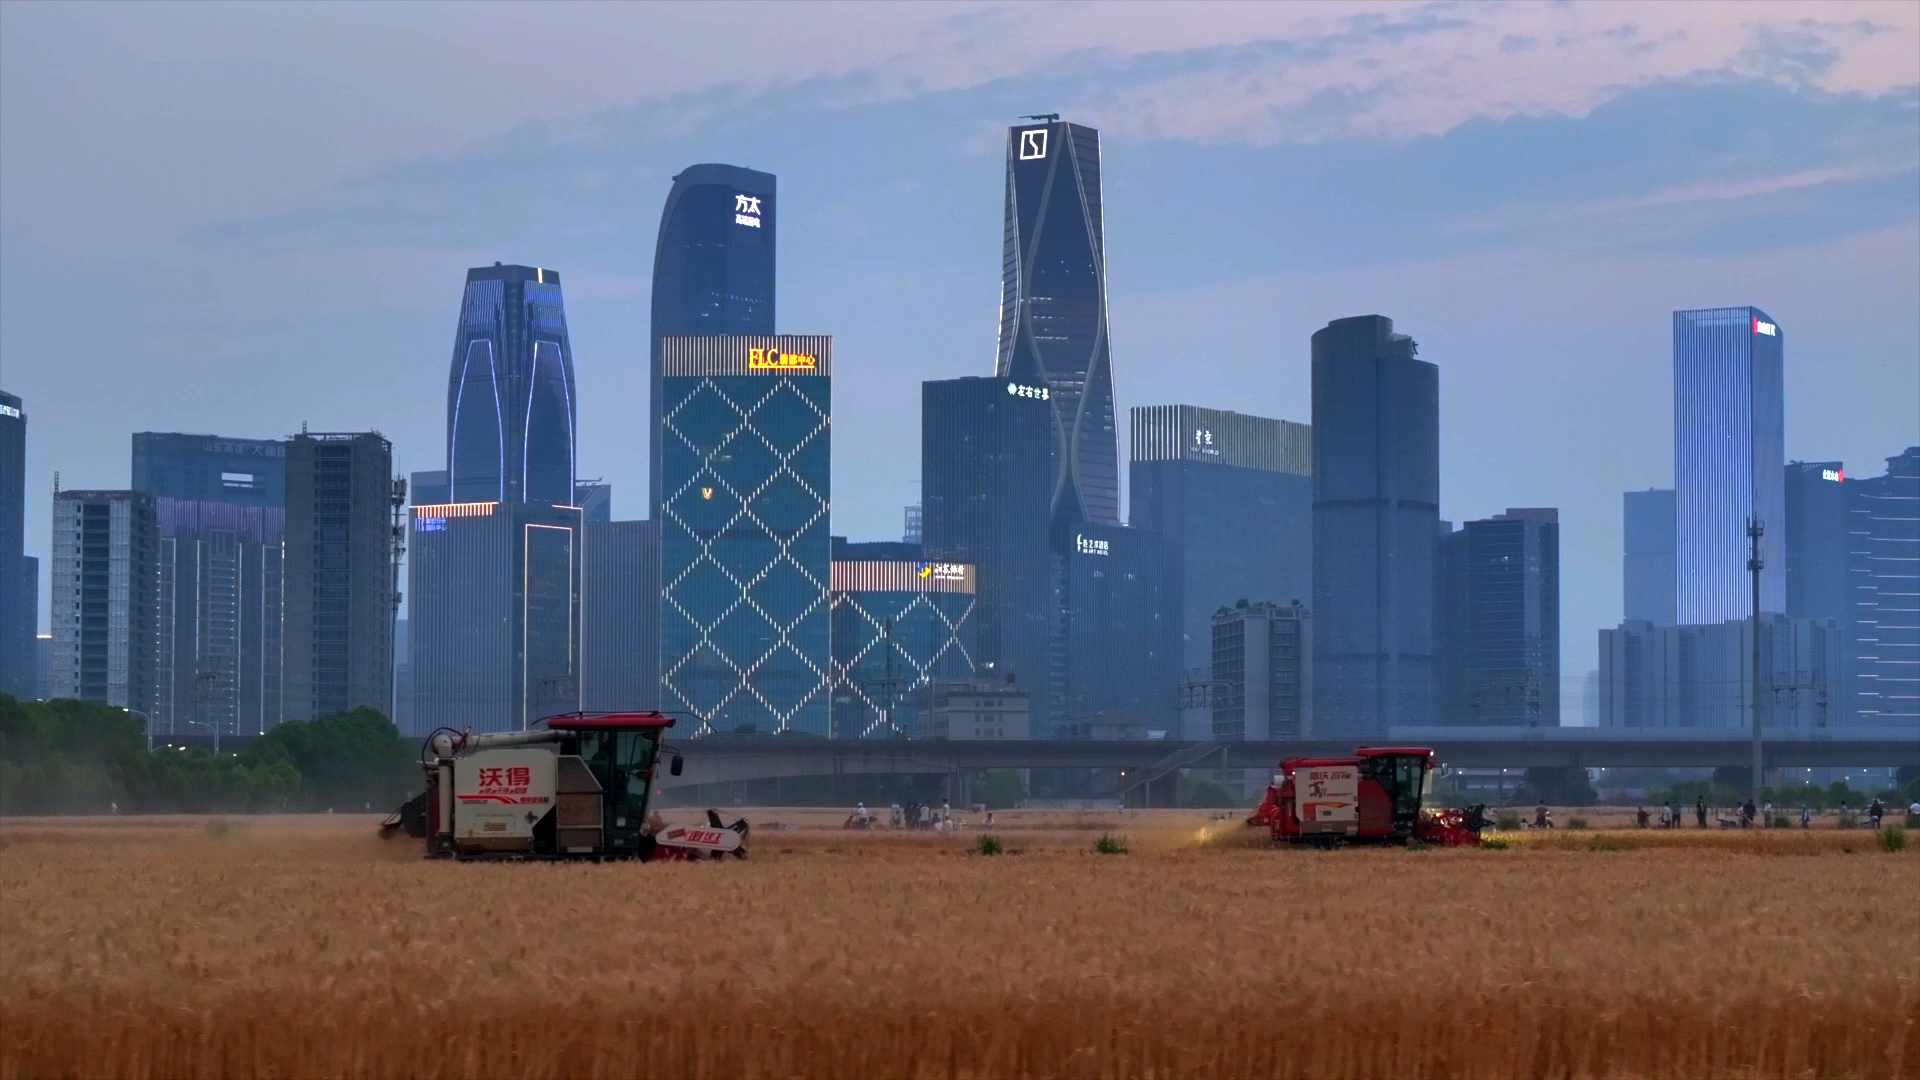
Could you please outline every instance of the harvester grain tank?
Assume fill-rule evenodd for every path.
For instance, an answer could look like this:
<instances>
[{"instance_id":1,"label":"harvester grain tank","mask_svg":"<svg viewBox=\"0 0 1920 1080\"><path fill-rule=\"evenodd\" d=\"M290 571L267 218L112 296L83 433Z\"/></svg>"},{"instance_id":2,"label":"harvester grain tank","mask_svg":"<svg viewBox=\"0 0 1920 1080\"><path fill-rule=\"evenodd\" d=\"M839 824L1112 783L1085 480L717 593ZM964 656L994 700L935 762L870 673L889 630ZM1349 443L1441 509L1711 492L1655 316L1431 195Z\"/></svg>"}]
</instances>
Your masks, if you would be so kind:
<instances>
[{"instance_id":1,"label":"harvester grain tank","mask_svg":"<svg viewBox=\"0 0 1920 1080\"><path fill-rule=\"evenodd\" d=\"M1404 844L1415 841L1437 846L1479 845L1480 839L1462 811L1426 806L1436 765L1434 750L1414 747L1359 748L1352 757L1299 757L1283 759L1261 803L1247 820L1249 827L1268 828L1275 842L1333 844L1351 843Z\"/></svg>"},{"instance_id":2,"label":"harvester grain tank","mask_svg":"<svg viewBox=\"0 0 1920 1080\"><path fill-rule=\"evenodd\" d=\"M648 811L654 781L671 718L657 712L568 713L546 718L541 726L521 731L475 734L442 728L429 735L420 752L426 790L395 811L380 828L383 838L402 832L425 841L426 857L464 859L634 859L649 861L746 856L747 823L742 819L728 826L710 809L706 826L667 825ZM669 773L679 775L683 761L676 751L669 760Z\"/></svg>"}]
</instances>

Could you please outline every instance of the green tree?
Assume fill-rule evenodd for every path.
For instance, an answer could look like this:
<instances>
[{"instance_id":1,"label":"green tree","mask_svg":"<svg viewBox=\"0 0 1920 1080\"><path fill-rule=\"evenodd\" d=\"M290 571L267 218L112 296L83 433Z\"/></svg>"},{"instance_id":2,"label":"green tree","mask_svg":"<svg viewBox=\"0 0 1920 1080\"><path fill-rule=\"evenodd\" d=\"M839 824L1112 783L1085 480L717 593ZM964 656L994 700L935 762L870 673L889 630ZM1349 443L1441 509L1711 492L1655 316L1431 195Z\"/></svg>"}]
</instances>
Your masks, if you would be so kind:
<instances>
[{"instance_id":1,"label":"green tree","mask_svg":"<svg viewBox=\"0 0 1920 1080\"><path fill-rule=\"evenodd\" d=\"M988 770L976 789L977 798L991 808L1005 809L1015 807L1026 798L1026 786L1024 777L1019 770Z\"/></svg>"},{"instance_id":2,"label":"green tree","mask_svg":"<svg viewBox=\"0 0 1920 1080\"><path fill-rule=\"evenodd\" d=\"M284 722L267 732L241 757L244 764L257 769L283 762L302 778L307 804L314 809L358 810L369 807L384 810L398 804L420 783L415 748L401 736L392 722L375 709L364 707L317 720Z\"/></svg>"}]
</instances>

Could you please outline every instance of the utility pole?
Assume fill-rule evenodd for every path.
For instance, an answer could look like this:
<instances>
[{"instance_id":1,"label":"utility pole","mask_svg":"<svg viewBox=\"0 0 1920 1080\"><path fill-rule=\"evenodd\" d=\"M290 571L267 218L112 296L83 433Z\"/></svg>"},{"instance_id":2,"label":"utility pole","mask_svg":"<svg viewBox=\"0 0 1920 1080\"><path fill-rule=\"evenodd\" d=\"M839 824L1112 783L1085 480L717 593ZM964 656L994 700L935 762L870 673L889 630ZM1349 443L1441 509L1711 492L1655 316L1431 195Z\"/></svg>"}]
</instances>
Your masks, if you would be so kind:
<instances>
[{"instance_id":1,"label":"utility pole","mask_svg":"<svg viewBox=\"0 0 1920 1080\"><path fill-rule=\"evenodd\" d=\"M1763 565L1760 546L1765 524L1757 517L1749 517L1747 531L1750 541L1750 554L1748 565L1751 580L1752 656L1752 730L1750 799L1758 805L1762 785L1763 759L1761 664L1761 580L1760 575Z\"/></svg>"}]
</instances>

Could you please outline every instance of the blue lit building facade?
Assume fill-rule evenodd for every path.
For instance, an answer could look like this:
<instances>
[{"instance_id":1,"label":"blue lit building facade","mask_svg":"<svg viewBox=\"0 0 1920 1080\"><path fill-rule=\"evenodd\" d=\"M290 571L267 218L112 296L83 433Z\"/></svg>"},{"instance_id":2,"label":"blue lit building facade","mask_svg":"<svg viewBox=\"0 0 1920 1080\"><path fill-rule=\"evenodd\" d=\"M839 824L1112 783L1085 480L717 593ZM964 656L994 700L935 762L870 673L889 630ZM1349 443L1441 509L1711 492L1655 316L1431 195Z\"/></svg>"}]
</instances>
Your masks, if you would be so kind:
<instances>
[{"instance_id":1,"label":"blue lit building facade","mask_svg":"<svg viewBox=\"0 0 1920 1080\"><path fill-rule=\"evenodd\" d=\"M1002 290L997 374L1018 384L1046 387L1053 443L1052 517L1061 528L1083 523L1119 523L1119 473L1108 330L1098 132L1092 128L1055 120L1013 127L1008 131Z\"/></svg>"},{"instance_id":2,"label":"blue lit building facade","mask_svg":"<svg viewBox=\"0 0 1920 1080\"><path fill-rule=\"evenodd\" d=\"M1042 710L1051 667L1052 593L1051 499L1053 484L1050 391L1044 386L991 377L970 377L922 383L922 547L925 559L975 567L977 648L974 656L981 675L1003 685L1008 678L1032 694L1037 714Z\"/></svg>"},{"instance_id":3,"label":"blue lit building facade","mask_svg":"<svg viewBox=\"0 0 1920 1080\"><path fill-rule=\"evenodd\" d=\"M1135 407L1130 415L1129 522L1161 537L1169 642L1166 651L1180 673L1203 672L1212 665L1213 618L1218 609L1243 601L1305 604L1312 597L1312 523L1311 432L1308 425L1186 405Z\"/></svg>"},{"instance_id":4,"label":"blue lit building facade","mask_svg":"<svg viewBox=\"0 0 1920 1080\"><path fill-rule=\"evenodd\" d=\"M1751 615L1747 526L1755 516L1766 526L1762 539L1761 610L1783 613L1786 599L1783 360L1785 331L1766 313L1752 306L1674 311L1673 316L1674 422L1676 514L1676 619L1682 625L1714 624Z\"/></svg>"},{"instance_id":5,"label":"blue lit building facade","mask_svg":"<svg viewBox=\"0 0 1920 1080\"><path fill-rule=\"evenodd\" d=\"M499 264L468 270L455 341L448 390L447 458L451 501L571 505L574 495L577 402L573 365L558 273L541 268Z\"/></svg>"},{"instance_id":6,"label":"blue lit building facade","mask_svg":"<svg viewBox=\"0 0 1920 1080\"><path fill-rule=\"evenodd\" d=\"M824 336L669 337L661 342L662 375L661 624L661 707L694 716L696 733L742 730L830 734L831 647L830 424L831 339Z\"/></svg>"},{"instance_id":7,"label":"blue lit building facade","mask_svg":"<svg viewBox=\"0 0 1920 1080\"><path fill-rule=\"evenodd\" d=\"M1312 419L1314 506L1314 728L1323 737L1379 736L1392 726L1432 724L1436 713L1435 568L1439 523L1438 368L1418 358L1415 340L1394 331L1391 319L1375 315L1336 320L1312 336Z\"/></svg>"},{"instance_id":8,"label":"blue lit building facade","mask_svg":"<svg viewBox=\"0 0 1920 1080\"><path fill-rule=\"evenodd\" d=\"M977 671L973 661L975 598L974 567L963 564L909 560L835 560L830 567L833 664L832 717L834 737L901 737L917 729L916 719L924 712L936 683L971 679Z\"/></svg>"},{"instance_id":9,"label":"blue lit building facade","mask_svg":"<svg viewBox=\"0 0 1920 1080\"><path fill-rule=\"evenodd\" d=\"M732 165L696 164L675 175L662 212L652 275L650 353L651 391L650 452L652 519L659 520L667 489L663 482L663 393L662 340L671 337L763 335L774 334L777 182L772 174Z\"/></svg>"}]
</instances>

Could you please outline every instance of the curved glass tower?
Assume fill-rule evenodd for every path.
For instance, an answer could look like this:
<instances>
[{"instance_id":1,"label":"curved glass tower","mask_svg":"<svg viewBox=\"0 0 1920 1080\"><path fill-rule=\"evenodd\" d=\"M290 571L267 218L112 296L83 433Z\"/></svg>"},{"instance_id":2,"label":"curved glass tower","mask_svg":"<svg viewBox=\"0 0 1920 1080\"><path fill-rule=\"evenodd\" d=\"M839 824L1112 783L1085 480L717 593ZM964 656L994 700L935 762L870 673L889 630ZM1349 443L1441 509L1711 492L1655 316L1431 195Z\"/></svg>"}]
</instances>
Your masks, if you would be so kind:
<instances>
[{"instance_id":1,"label":"curved glass tower","mask_svg":"<svg viewBox=\"0 0 1920 1080\"><path fill-rule=\"evenodd\" d=\"M558 273L540 268L497 264L468 271L452 360L448 401L448 465L451 502L570 505L574 494L576 407L575 379Z\"/></svg>"},{"instance_id":2,"label":"curved glass tower","mask_svg":"<svg viewBox=\"0 0 1920 1080\"><path fill-rule=\"evenodd\" d=\"M650 461L652 517L659 520L663 498L662 479L663 394L661 340L670 337L774 334L776 207L776 178L770 174L732 165L697 163L675 176L662 213L653 272L650 345Z\"/></svg>"},{"instance_id":3,"label":"curved glass tower","mask_svg":"<svg viewBox=\"0 0 1920 1080\"><path fill-rule=\"evenodd\" d=\"M1008 130L1002 293L997 374L1021 384L1047 387L1052 422L1054 453L1052 511L1056 529L1076 523L1119 523L1117 442L1108 347L1098 131L1052 118Z\"/></svg>"}]
</instances>

